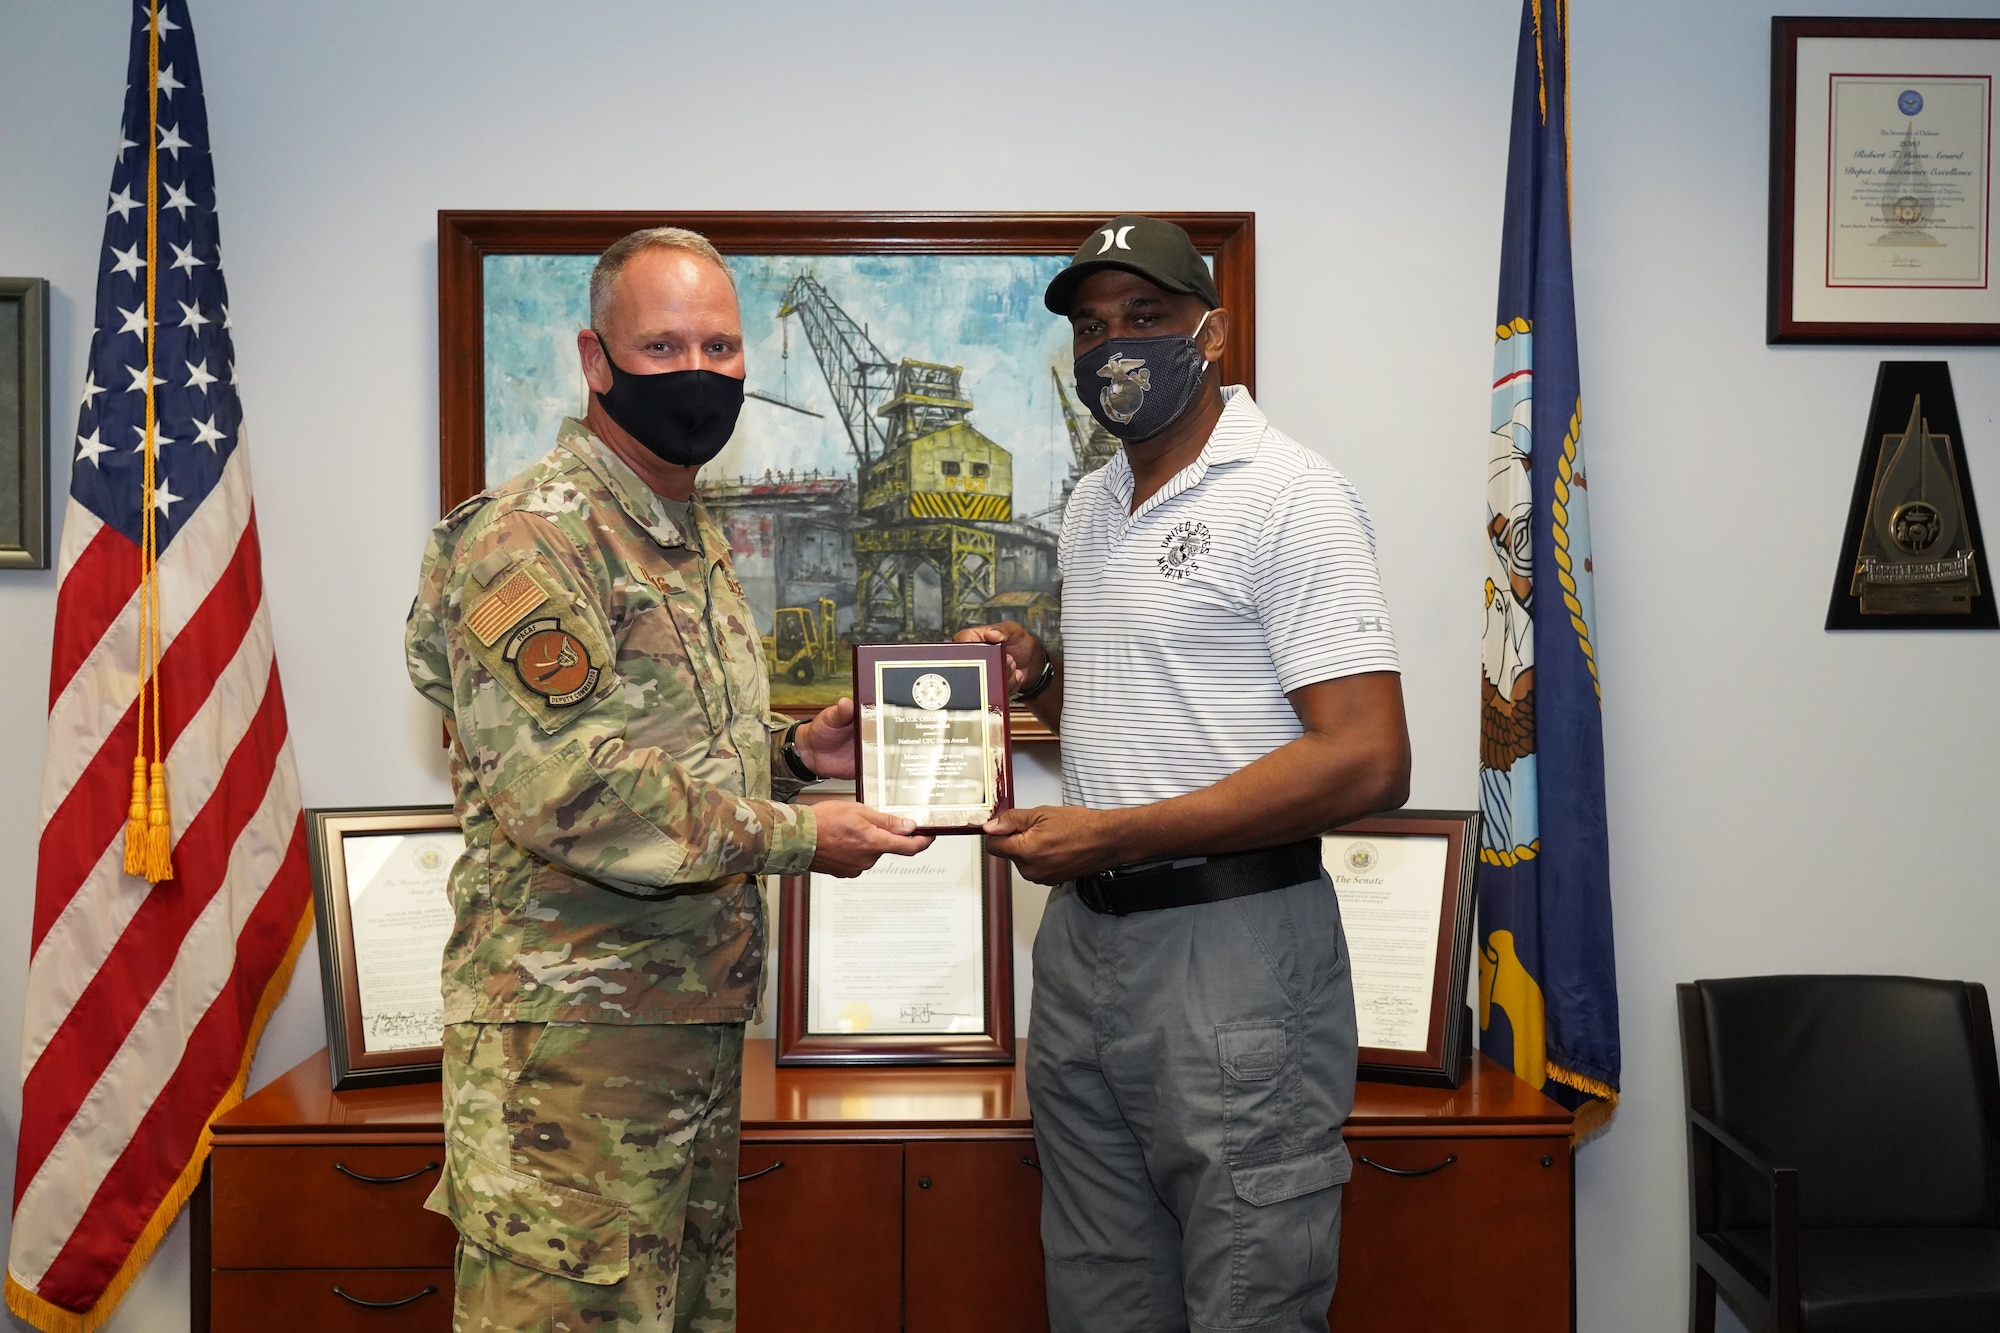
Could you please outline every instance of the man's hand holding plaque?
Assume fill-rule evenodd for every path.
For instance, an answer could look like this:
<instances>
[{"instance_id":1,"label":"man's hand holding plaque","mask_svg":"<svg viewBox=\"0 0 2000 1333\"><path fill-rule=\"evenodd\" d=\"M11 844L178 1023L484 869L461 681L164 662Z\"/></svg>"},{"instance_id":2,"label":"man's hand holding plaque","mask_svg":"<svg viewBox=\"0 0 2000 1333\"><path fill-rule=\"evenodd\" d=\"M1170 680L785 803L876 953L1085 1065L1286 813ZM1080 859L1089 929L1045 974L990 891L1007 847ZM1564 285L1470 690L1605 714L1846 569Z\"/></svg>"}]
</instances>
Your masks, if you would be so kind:
<instances>
[{"instance_id":1,"label":"man's hand holding plaque","mask_svg":"<svg viewBox=\"0 0 2000 1333\"><path fill-rule=\"evenodd\" d=\"M823 801L816 804L818 837L811 871L849 879L870 869L881 855L911 856L927 848L931 839L914 835L915 822L907 817L882 812L848 801ZM821 778L850 778L854 777L856 709L851 699L842 698L796 729L793 739L800 761Z\"/></svg>"},{"instance_id":2,"label":"man's hand holding plaque","mask_svg":"<svg viewBox=\"0 0 2000 1333\"><path fill-rule=\"evenodd\" d=\"M913 820L920 831L930 833L977 833L994 814L1012 807L1006 661L998 644L958 643L915 645L865 645L855 648L855 696L859 715L855 741L858 794L865 805Z\"/></svg>"}]
</instances>

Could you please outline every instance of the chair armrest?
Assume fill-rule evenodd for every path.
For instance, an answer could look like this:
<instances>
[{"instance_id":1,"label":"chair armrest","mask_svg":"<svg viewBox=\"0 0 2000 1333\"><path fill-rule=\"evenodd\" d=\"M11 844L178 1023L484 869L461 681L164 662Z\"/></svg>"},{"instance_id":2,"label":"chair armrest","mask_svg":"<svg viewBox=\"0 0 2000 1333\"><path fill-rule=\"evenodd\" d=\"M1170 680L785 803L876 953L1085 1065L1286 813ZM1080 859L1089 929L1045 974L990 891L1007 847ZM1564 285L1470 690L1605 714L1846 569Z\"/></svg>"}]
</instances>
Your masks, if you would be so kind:
<instances>
[{"instance_id":1,"label":"chair armrest","mask_svg":"<svg viewBox=\"0 0 2000 1333\"><path fill-rule=\"evenodd\" d=\"M1773 1329L1780 1333L1791 1333L1798 1328L1799 1302L1798 1169L1779 1164L1771 1150L1721 1124L1711 1116L1689 1108L1689 1128L1714 1142L1760 1175L1770 1188L1770 1227L1769 1281L1766 1293Z\"/></svg>"},{"instance_id":2,"label":"chair armrest","mask_svg":"<svg viewBox=\"0 0 2000 1333\"><path fill-rule=\"evenodd\" d=\"M1750 1138L1726 1127L1712 1117L1690 1108L1688 1114L1690 1126L1715 1142L1754 1170L1768 1181L1774 1181L1780 1173L1796 1174L1795 1169L1780 1165L1771 1151Z\"/></svg>"}]
</instances>

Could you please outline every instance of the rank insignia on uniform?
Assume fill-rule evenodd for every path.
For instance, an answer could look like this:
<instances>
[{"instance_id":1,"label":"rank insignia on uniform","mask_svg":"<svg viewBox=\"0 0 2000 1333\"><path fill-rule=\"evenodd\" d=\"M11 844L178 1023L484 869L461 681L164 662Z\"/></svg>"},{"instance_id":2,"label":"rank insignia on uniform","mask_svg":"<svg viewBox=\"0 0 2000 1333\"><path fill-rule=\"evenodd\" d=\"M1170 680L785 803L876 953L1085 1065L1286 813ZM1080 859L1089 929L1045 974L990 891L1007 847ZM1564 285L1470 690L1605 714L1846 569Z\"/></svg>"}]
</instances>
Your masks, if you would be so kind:
<instances>
[{"instance_id":1,"label":"rank insignia on uniform","mask_svg":"<svg viewBox=\"0 0 2000 1333\"><path fill-rule=\"evenodd\" d=\"M548 594L525 569L517 569L514 573L481 599L465 617L464 624L484 645L490 648L503 633L548 599Z\"/></svg>"},{"instance_id":2,"label":"rank insignia on uniform","mask_svg":"<svg viewBox=\"0 0 2000 1333\"><path fill-rule=\"evenodd\" d=\"M588 650L579 638L562 627L555 617L531 621L514 632L502 654L504 660L512 662L521 681L532 691L545 697L551 706L564 707L579 703L590 695L601 669L591 661Z\"/></svg>"}]
</instances>

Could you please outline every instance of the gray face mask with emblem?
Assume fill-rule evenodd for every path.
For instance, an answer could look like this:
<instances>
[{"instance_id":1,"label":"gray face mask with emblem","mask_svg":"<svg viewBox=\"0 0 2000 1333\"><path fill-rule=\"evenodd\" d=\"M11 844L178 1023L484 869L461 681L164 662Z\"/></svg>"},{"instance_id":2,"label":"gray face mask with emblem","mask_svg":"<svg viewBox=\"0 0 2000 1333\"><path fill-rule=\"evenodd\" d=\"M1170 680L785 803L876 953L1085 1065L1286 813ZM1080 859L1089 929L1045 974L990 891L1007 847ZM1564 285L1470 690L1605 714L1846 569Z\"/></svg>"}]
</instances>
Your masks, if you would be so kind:
<instances>
[{"instance_id":1,"label":"gray face mask with emblem","mask_svg":"<svg viewBox=\"0 0 2000 1333\"><path fill-rule=\"evenodd\" d=\"M1193 334L1140 338L1110 339L1075 360L1074 383L1080 400L1109 433L1127 442L1142 442L1168 428L1186 412L1200 387L1209 366L1196 341L1207 319L1206 312Z\"/></svg>"}]
</instances>

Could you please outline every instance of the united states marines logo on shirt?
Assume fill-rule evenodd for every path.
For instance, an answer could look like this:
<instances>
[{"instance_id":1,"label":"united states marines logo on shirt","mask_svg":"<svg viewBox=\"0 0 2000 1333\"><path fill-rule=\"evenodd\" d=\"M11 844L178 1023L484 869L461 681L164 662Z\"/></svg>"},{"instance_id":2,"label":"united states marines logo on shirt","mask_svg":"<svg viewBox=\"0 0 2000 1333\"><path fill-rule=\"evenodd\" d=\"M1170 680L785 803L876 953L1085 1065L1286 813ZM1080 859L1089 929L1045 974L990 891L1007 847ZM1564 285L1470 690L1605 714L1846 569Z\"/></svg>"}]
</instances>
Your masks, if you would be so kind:
<instances>
[{"instance_id":1,"label":"united states marines logo on shirt","mask_svg":"<svg viewBox=\"0 0 2000 1333\"><path fill-rule=\"evenodd\" d=\"M1204 523L1190 520L1178 523L1161 543L1162 554L1155 560L1160 572L1168 579L1183 580L1192 576L1199 571L1199 557L1207 554L1210 548L1210 532Z\"/></svg>"}]
</instances>

